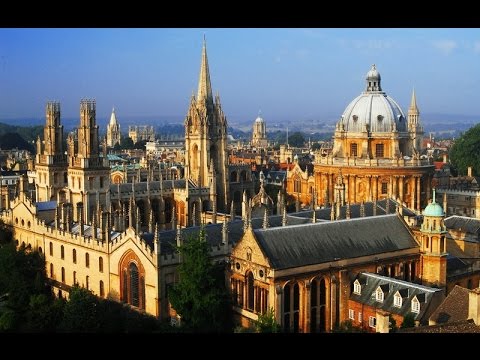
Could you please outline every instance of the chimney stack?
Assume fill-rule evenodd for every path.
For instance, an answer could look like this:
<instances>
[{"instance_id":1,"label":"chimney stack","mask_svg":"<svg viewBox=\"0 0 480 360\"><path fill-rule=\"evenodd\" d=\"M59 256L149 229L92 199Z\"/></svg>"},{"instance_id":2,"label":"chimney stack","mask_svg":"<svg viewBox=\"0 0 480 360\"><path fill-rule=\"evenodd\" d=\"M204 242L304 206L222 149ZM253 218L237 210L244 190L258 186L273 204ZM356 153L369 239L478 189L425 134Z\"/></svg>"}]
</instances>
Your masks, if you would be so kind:
<instances>
[{"instance_id":1,"label":"chimney stack","mask_svg":"<svg viewBox=\"0 0 480 360\"><path fill-rule=\"evenodd\" d=\"M476 325L480 325L480 287L469 291L468 312L468 319L473 319Z\"/></svg>"}]
</instances>

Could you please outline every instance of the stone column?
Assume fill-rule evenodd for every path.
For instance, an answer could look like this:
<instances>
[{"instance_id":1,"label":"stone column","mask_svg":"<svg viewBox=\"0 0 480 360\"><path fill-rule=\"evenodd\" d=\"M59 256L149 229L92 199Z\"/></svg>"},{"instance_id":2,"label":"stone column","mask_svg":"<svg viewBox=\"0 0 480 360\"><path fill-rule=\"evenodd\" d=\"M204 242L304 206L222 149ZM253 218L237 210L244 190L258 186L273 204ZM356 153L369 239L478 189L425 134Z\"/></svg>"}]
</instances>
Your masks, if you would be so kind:
<instances>
[{"instance_id":1,"label":"stone column","mask_svg":"<svg viewBox=\"0 0 480 360\"><path fill-rule=\"evenodd\" d=\"M393 196L393 177L391 174L390 177L388 192L388 195L391 199Z\"/></svg>"},{"instance_id":2,"label":"stone column","mask_svg":"<svg viewBox=\"0 0 480 360\"><path fill-rule=\"evenodd\" d=\"M332 331L336 324L337 320L336 316L337 300L337 280L334 274L331 276L330 287L330 319L329 330Z\"/></svg>"},{"instance_id":3,"label":"stone column","mask_svg":"<svg viewBox=\"0 0 480 360\"><path fill-rule=\"evenodd\" d=\"M417 212L421 212L421 180L420 176L417 176L416 179L416 188L417 194L416 192L417 202L417 209L416 207Z\"/></svg>"},{"instance_id":4,"label":"stone column","mask_svg":"<svg viewBox=\"0 0 480 360\"><path fill-rule=\"evenodd\" d=\"M333 173L332 173L328 175L328 180L329 184L328 185L329 203L332 204L334 200L333 197L334 193L333 192Z\"/></svg>"},{"instance_id":5,"label":"stone column","mask_svg":"<svg viewBox=\"0 0 480 360\"><path fill-rule=\"evenodd\" d=\"M430 175L428 175L426 181L427 181L426 188L426 201L427 205L430 199L431 191L431 183L432 179Z\"/></svg>"},{"instance_id":6,"label":"stone column","mask_svg":"<svg viewBox=\"0 0 480 360\"><path fill-rule=\"evenodd\" d=\"M373 199L371 200L377 200L378 198L378 175L374 175L373 178L373 189L374 187L373 194Z\"/></svg>"},{"instance_id":7,"label":"stone column","mask_svg":"<svg viewBox=\"0 0 480 360\"><path fill-rule=\"evenodd\" d=\"M410 208L413 210L415 210L415 202L416 186L416 182L414 177L411 177L410 180L411 187L410 196L411 194L410 203Z\"/></svg>"},{"instance_id":8,"label":"stone column","mask_svg":"<svg viewBox=\"0 0 480 360\"><path fill-rule=\"evenodd\" d=\"M397 189L397 185L398 177L399 176L395 175L393 177L393 184L392 195L395 200L396 200L398 196Z\"/></svg>"},{"instance_id":9,"label":"stone column","mask_svg":"<svg viewBox=\"0 0 480 360\"><path fill-rule=\"evenodd\" d=\"M356 203L357 203L357 175L354 175L353 178L353 202Z\"/></svg>"},{"instance_id":10,"label":"stone column","mask_svg":"<svg viewBox=\"0 0 480 360\"><path fill-rule=\"evenodd\" d=\"M305 282L304 310L303 308L304 319L303 330L304 333L308 333L310 332L311 310L311 283L308 279Z\"/></svg>"},{"instance_id":11,"label":"stone column","mask_svg":"<svg viewBox=\"0 0 480 360\"><path fill-rule=\"evenodd\" d=\"M371 195L370 197L371 191L371 175L366 175L367 183L366 195L365 196L366 201L371 201Z\"/></svg>"},{"instance_id":12,"label":"stone column","mask_svg":"<svg viewBox=\"0 0 480 360\"><path fill-rule=\"evenodd\" d=\"M284 325L283 322L282 299L283 289L279 284L275 285L275 308L274 310L276 321L279 325L280 323L282 327L285 327L285 323Z\"/></svg>"},{"instance_id":13,"label":"stone column","mask_svg":"<svg viewBox=\"0 0 480 360\"><path fill-rule=\"evenodd\" d=\"M350 198L349 189L350 188L349 184L350 180L350 175L347 174L346 176L345 189L345 203L346 203L350 202Z\"/></svg>"},{"instance_id":14,"label":"stone column","mask_svg":"<svg viewBox=\"0 0 480 360\"><path fill-rule=\"evenodd\" d=\"M403 204L404 198L404 175L401 175L399 179L400 183L399 185L400 189L399 194L400 200Z\"/></svg>"}]
</instances>

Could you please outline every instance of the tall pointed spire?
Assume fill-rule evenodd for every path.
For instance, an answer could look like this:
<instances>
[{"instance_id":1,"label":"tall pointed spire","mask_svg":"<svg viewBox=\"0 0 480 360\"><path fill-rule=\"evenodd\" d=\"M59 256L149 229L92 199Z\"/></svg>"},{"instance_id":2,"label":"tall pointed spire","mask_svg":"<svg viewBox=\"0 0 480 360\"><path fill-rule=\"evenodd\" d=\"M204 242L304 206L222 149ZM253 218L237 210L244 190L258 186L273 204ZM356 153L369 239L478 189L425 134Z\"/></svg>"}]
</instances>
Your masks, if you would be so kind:
<instances>
[{"instance_id":1,"label":"tall pointed spire","mask_svg":"<svg viewBox=\"0 0 480 360\"><path fill-rule=\"evenodd\" d=\"M208 101L213 101L212 89L211 85L206 47L205 35L204 38L202 52L201 65L199 79L197 98L197 101L207 100Z\"/></svg>"},{"instance_id":2,"label":"tall pointed spire","mask_svg":"<svg viewBox=\"0 0 480 360\"><path fill-rule=\"evenodd\" d=\"M411 103L409 109L409 111L414 111L418 113L419 112L416 101L415 89L414 88L412 94Z\"/></svg>"}]
</instances>

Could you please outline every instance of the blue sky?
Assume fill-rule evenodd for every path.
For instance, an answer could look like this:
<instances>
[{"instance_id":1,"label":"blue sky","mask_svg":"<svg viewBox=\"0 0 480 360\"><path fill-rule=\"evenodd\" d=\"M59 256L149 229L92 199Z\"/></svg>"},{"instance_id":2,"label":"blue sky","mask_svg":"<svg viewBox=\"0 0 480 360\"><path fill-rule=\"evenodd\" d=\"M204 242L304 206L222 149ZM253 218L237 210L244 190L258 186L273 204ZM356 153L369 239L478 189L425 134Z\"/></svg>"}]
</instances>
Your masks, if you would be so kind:
<instances>
[{"instance_id":1,"label":"blue sky","mask_svg":"<svg viewBox=\"0 0 480 360\"><path fill-rule=\"evenodd\" d=\"M364 77L374 62L382 76L382 87L406 112L414 86L421 113L479 115L480 71L480 29L217 29L201 29L0 29L0 119L43 118L46 100L60 100L62 108L62 117L78 117L80 98L95 98L97 102L97 118L107 119L114 105L120 120L144 116L182 118L186 113L191 94L197 87L203 33L206 37L213 90L220 93L223 109L231 122L254 120L260 108L266 120L338 119L349 102L364 89Z\"/></svg>"}]
</instances>

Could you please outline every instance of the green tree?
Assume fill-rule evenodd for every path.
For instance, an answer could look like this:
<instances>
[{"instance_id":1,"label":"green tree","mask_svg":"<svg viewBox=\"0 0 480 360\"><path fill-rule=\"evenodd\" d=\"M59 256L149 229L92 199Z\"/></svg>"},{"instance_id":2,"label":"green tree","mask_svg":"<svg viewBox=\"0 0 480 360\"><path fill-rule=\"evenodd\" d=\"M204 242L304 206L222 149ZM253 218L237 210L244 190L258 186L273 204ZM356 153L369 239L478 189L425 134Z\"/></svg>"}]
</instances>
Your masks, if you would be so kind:
<instances>
[{"instance_id":1,"label":"green tree","mask_svg":"<svg viewBox=\"0 0 480 360\"><path fill-rule=\"evenodd\" d=\"M71 288L69 301L65 304L63 320L61 326L61 330L68 332L94 332L98 331L100 323L98 318L100 314L97 312L98 305L98 301L91 291L77 285L75 285Z\"/></svg>"},{"instance_id":2,"label":"green tree","mask_svg":"<svg viewBox=\"0 0 480 360\"><path fill-rule=\"evenodd\" d=\"M276 333L280 331L280 326L276 321L275 317L274 310L273 308L269 308L264 314L259 315L258 320L254 321L254 323L255 329L257 333Z\"/></svg>"},{"instance_id":3,"label":"green tree","mask_svg":"<svg viewBox=\"0 0 480 360\"><path fill-rule=\"evenodd\" d=\"M409 314L405 315L401 326L402 330L404 328L408 328L416 326L415 325L415 317L413 313L407 313Z\"/></svg>"},{"instance_id":4,"label":"green tree","mask_svg":"<svg viewBox=\"0 0 480 360\"><path fill-rule=\"evenodd\" d=\"M128 136L124 136L121 138L120 145L121 149L132 149L134 148L134 144L133 140L129 137Z\"/></svg>"},{"instance_id":5,"label":"green tree","mask_svg":"<svg viewBox=\"0 0 480 360\"><path fill-rule=\"evenodd\" d=\"M13 239L13 232L9 226L7 226L0 218L0 246L4 245L5 244L11 243Z\"/></svg>"},{"instance_id":6,"label":"green tree","mask_svg":"<svg viewBox=\"0 0 480 360\"><path fill-rule=\"evenodd\" d=\"M389 332L393 333L396 332L397 332L398 328L396 320L394 319L392 315L389 315Z\"/></svg>"},{"instance_id":7,"label":"green tree","mask_svg":"<svg viewBox=\"0 0 480 360\"><path fill-rule=\"evenodd\" d=\"M473 166L473 175L477 176L480 175L480 156L477 155L480 153L480 124L478 124L471 128L457 139L450 150L450 160L453 166L460 175L466 175L468 166Z\"/></svg>"},{"instance_id":8,"label":"green tree","mask_svg":"<svg viewBox=\"0 0 480 360\"><path fill-rule=\"evenodd\" d=\"M169 291L169 298L173 307L181 317L183 326L190 331L201 332L232 331L231 308L228 292L225 285L224 265L213 265L209 256L209 247L205 237L205 230L202 228L197 236L191 237L185 241L183 245L177 249L182 259L178 268L179 280Z\"/></svg>"},{"instance_id":9,"label":"green tree","mask_svg":"<svg viewBox=\"0 0 480 360\"><path fill-rule=\"evenodd\" d=\"M305 140L304 135L300 132L295 132L289 136L288 141L289 145L295 147L303 147L305 142Z\"/></svg>"},{"instance_id":10,"label":"green tree","mask_svg":"<svg viewBox=\"0 0 480 360\"><path fill-rule=\"evenodd\" d=\"M315 151L320 149L321 148L321 144L317 142L315 143L313 143L311 147L312 150Z\"/></svg>"}]
</instances>

